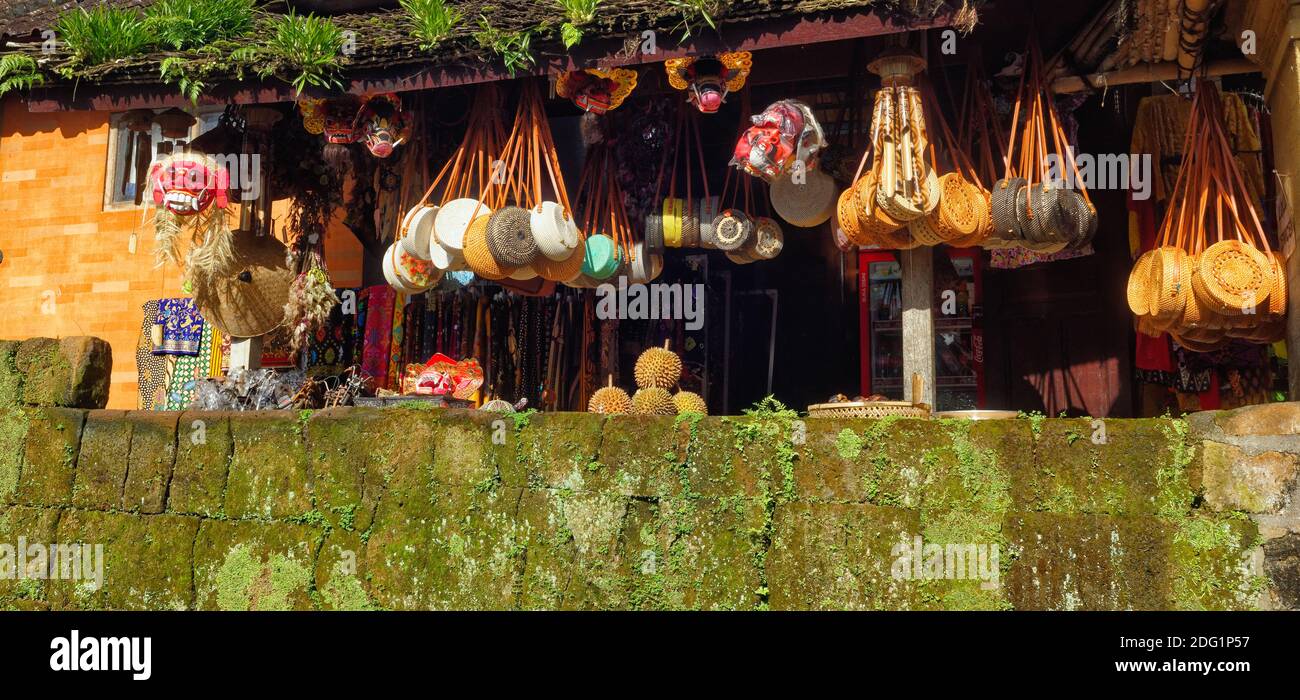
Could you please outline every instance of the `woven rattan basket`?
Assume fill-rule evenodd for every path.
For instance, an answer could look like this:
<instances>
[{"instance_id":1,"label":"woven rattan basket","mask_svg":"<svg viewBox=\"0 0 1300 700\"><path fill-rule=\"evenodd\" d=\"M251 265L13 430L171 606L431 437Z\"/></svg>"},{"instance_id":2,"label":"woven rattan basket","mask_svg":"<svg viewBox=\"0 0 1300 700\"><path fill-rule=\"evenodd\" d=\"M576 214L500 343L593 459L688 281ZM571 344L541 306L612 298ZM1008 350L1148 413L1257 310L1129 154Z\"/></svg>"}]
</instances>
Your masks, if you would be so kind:
<instances>
[{"instance_id":1,"label":"woven rattan basket","mask_svg":"<svg viewBox=\"0 0 1300 700\"><path fill-rule=\"evenodd\" d=\"M908 402L896 401L855 401L809 405L807 409L809 417L853 418L883 418L887 417L930 418L930 411L927 407L914 405Z\"/></svg>"}]
</instances>

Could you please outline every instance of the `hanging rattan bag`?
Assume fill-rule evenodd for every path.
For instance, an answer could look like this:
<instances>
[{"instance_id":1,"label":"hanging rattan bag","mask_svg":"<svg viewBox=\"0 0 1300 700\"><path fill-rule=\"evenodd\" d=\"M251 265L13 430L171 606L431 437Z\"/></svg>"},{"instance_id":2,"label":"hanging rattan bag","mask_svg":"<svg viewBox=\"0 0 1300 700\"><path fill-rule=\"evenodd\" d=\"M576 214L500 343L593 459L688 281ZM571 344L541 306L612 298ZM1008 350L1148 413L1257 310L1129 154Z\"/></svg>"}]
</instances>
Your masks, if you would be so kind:
<instances>
[{"instance_id":1,"label":"hanging rattan bag","mask_svg":"<svg viewBox=\"0 0 1300 700\"><path fill-rule=\"evenodd\" d=\"M1197 268L1199 275L1195 291L1200 301L1209 307L1221 313L1230 314L1254 313L1255 308L1266 301L1273 288L1273 263L1267 256L1252 246L1237 240L1222 240L1208 247L1200 256Z\"/></svg>"}]
</instances>

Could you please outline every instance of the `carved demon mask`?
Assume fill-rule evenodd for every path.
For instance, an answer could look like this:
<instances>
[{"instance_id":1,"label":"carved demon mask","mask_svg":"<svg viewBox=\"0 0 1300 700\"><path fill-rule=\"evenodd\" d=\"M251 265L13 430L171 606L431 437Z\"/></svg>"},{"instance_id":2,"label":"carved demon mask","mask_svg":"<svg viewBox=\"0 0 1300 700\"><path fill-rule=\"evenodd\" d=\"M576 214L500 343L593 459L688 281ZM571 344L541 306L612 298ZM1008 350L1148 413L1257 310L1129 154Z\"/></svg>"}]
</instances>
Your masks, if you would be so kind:
<instances>
[{"instance_id":1,"label":"carved demon mask","mask_svg":"<svg viewBox=\"0 0 1300 700\"><path fill-rule=\"evenodd\" d=\"M149 180L155 205L165 208L172 213L181 216L191 216L206 211L214 202L221 210L228 206L229 173L209 159L196 154L178 154L157 163L151 168Z\"/></svg>"},{"instance_id":2,"label":"carved demon mask","mask_svg":"<svg viewBox=\"0 0 1300 700\"><path fill-rule=\"evenodd\" d=\"M358 138L375 157L384 158L391 156L395 149L409 136L409 122L406 113L402 111L400 100L395 94L375 95L367 100L356 117L356 130Z\"/></svg>"}]
</instances>

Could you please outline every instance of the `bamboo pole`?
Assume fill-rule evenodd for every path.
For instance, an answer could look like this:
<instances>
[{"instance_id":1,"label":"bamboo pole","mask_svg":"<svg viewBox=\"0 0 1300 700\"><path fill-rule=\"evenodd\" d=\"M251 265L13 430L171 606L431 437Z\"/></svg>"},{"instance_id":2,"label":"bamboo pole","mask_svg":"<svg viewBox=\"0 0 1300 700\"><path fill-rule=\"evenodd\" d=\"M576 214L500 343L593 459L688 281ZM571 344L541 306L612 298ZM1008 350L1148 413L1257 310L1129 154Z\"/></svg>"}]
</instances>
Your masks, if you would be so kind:
<instances>
[{"instance_id":1,"label":"bamboo pole","mask_svg":"<svg viewBox=\"0 0 1300 700\"><path fill-rule=\"evenodd\" d=\"M1092 74L1085 77L1074 76L1058 79L1052 83L1052 91L1057 94L1065 94L1096 90L1122 85L1145 83L1179 79L1179 64L1174 62L1156 64L1140 64L1129 68L1103 73ZM1205 66L1203 76L1214 77L1261 72L1260 66L1243 57L1217 61Z\"/></svg>"}]
</instances>

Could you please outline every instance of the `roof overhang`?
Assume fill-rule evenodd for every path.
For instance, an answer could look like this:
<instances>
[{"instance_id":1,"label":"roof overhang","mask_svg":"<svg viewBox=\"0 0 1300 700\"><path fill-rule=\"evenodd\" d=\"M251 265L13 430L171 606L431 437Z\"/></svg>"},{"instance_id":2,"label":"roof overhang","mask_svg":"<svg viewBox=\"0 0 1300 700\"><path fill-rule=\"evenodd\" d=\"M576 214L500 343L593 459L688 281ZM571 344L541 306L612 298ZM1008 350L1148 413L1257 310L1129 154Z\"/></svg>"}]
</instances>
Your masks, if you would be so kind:
<instances>
[{"instance_id":1,"label":"roof overhang","mask_svg":"<svg viewBox=\"0 0 1300 700\"><path fill-rule=\"evenodd\" d=\"M722 33L702 32L680 44L671 36L659 36L654 54L641 52L644 36L609 37L585 41L566 56L539 56L539 66L532 75L552 75L587 67L609 67L659 63L675 57L713 54L726 51L749 51L834 42L952 25L952 10L946 10L932 18L906 21L865 11L764 19L724 26ZM45 112L74 110L119 111L140 108L188 107L189 103L173 86L157 84L81 85L34 88L27 100L28 111ZM497 66L431 66L420 62L377 69L366 69L349 72L346 91L357 94L410 91L505 80L515 78ZM293 88L279 80L216 85L200 98L200 105L270 103L292 101L297 97Z\"/></svg>"}]
</instances>

